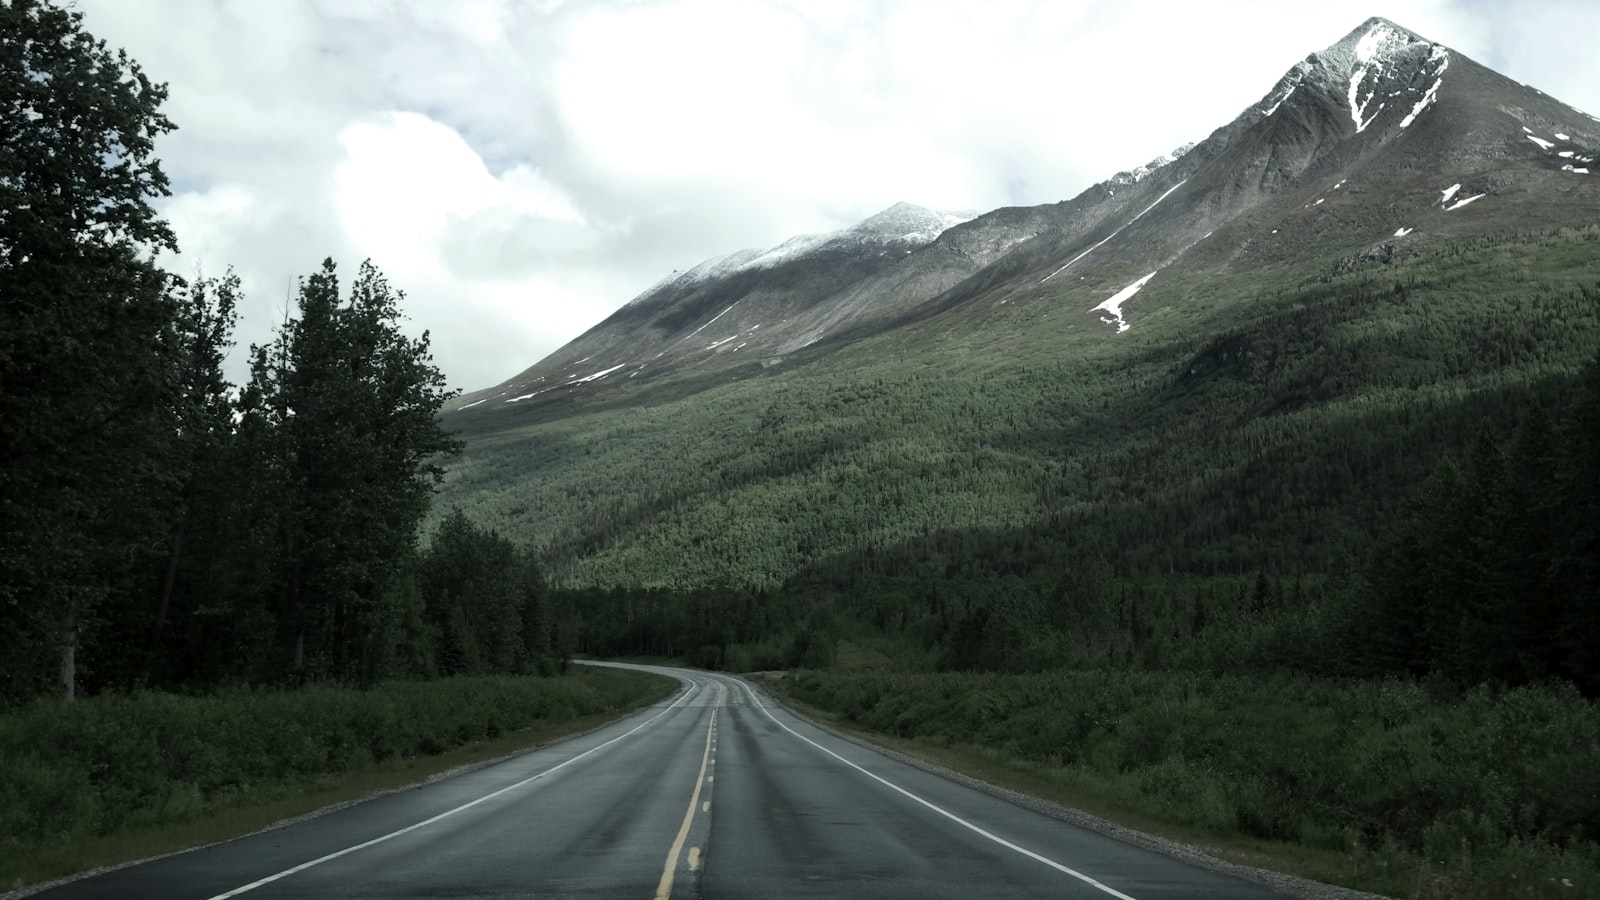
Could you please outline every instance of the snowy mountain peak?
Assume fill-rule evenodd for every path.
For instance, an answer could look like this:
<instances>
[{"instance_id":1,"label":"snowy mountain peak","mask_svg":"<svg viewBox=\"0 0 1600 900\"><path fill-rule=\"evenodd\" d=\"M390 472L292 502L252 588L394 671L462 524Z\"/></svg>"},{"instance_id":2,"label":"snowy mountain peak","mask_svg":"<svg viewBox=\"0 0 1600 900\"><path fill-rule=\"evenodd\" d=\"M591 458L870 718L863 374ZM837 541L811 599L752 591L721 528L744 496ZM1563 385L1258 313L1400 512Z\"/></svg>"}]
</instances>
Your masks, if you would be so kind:
<instances>
[{"instance_id":1,"label":"snowy mountain peak","mask_svg":"<svg viewBox=\"0 0 1600 900\"><path fill-rule=\"evenodd\" d=\"M1160 155L1143 165L1127 171L1119 172L1107 181L1115 185L1127 185L1136 183L1161 168L1170 164L1183 156L1195 147L1195 143L1191 142L1183 145L1166 154Z\"/></svg>"},{"instance_id":2,"label":"snowy mountain peak","mask_svg":"<svg viewBox=\"0 0 1600 900\"><path fill-rule=\"evenodd\" d=\"M891 239L930 241L949 228L973 218L975 213L946 213L903 202L899 202L847 229L845 233L874 236Z\"/></svg>"},{"instance_id":3,"label":"snowy mountain peak","mask_svg":"<svg viewBox=\"0 0 1600 900\"><path fill-rule=\"evenodd\" d=\"M1323 51L1311 55L1291 69L1257 106L1262 119L1273 116L1297 91L1308 88L1319 94L1336 100L1347 112L1355 133L1365 132L1386 110L1406 110L1394 114L1401 128L1407 127L1435 101L1450 59L1449 50L1381 17L1373 17Z\"/></svg>"},{"instance_id":4,"label":"snowy mountain peak","mask_svg":"<svg viewBox=\"0 0 1600 900\"><path fill-rule=\"evenodd\" d=\"M1193 147L1180 147L1058 203L997 209L976 218L900 202L840 230L797 236L767 249L744 249L672 274L567 346L499 387L464 398L461 408L530 408L528 400L669 378L678 371L749 373L776 366L801 350L817 354L875 334L957 316L1017 318L1012 310L1039 311L1038 319L1075 308L1122 331L1129 326L1128 305L1180 303L1184 289L1147 290L1269 265L1305 265L1332 273L1389 263L1399 240L1408 253L1433 243L1535 223L1561 227L1588 222L1600 184L1600 121L1377 17L1291 68L1261 101Z\"/></svg>"},{"instance_id":5,"label":"snowy mountain peak","mask_svg":"<svg viewBox=\"0 0 1600 900\"><path fill-rule=\"evenodd\" d=\"M707 260L687 270L674 272L631 300L626 306L635 307L646 303L661 290L673 287L686 287L726 277L744 271L773 268L825 248L866 244L888 244L921 246L932 242L948 229L972 219L977 214L969 212L941 212L904 202L900 202L848 228L833 232L804 234L792 237L769 249L749 248Z\"/></svg>"},{"instance_id":6,"label":"snowy mountain peak","mask_svg":"<svg viewBox=\"0 0 1600 900\"><path fill-rule=\"evenodd\" d=\"M1375 74L1396 69L1410 69L1429 56L1434 44L1426 39L1385 19L1374 17L1322 52L1314 54L1306 60L1338 82L1344 82L1363 70Z\"/></svg>"}]
</instances>

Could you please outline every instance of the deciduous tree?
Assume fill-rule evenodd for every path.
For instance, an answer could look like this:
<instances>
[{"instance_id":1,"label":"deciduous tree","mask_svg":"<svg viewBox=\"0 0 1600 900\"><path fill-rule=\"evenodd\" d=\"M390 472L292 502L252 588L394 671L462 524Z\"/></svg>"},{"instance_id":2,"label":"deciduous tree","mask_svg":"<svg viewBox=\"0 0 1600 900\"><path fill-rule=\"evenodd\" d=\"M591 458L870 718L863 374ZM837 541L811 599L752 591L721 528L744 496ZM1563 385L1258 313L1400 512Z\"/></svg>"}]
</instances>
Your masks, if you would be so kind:
<instances>
[{"instance_id":1,"label":"deciduous tree","mask_svg":"<svg viewBox=\"0 0 1600 900\"><path fill-rule=\"evenodd\" d=\"M170 422L170 333L174 319L165 274L152 262L154 249L175 247L174 235L150 204L168 192L166 178L153 154L155 139L174 127L160 111L166 88L149 80L136 63L83 30L81 14L35 0L0 1L0 286L0 459L0 655L8 660L0 690L15 695L41 688L52 656L60 692L71 698L78 682L78 634L110 596L127 596L131 572L159 528L159 504L150 501L166 479L157 449Z\"/></svg>"}]
</instances>

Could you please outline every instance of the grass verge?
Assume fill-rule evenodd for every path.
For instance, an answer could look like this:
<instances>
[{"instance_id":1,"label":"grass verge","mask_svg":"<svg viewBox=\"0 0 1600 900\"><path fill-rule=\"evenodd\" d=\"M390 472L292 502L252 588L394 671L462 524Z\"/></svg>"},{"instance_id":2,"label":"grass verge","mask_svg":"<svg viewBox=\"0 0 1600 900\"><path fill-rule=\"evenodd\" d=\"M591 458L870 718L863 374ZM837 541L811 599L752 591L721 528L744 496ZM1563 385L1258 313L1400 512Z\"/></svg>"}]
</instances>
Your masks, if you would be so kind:
<instances>
[{"instance_id":1,"label":"grass verge","mask_svg":"<svg viewBox=\"0 0 1600 900\"><path fill-rule=\"evenodd\" d=\"M1179 843L1228 862L1376 892L1376 885L1349 883L1354 874L1343 854L1312 850L1294 845L1176 825L1156 817L1145 810L1125 807L1092 784L1076 779L1065 779L1048 767L1005 753L995 748L935 739L905 738L853 726L836 713L786 696L785 704L809 718L853 738L989 784L1076 810L1112 824Z\"/></svg>"},{"instance_id":2,"label":"grass verge","mask_svg":"<svg viewBox=\"0 0 1600 900\"><path fill-rule=\"evenodd\" d=\"M1595 896L1600 856L1591 834L1593 796L1578 783L1588 778L1594 706L1562 689L1478 693L1450 700L1431 699L1412 685L1281 681L1268 684L1161 673L1060 673L1037 676L997 676L807 673L768 683L775 695L840 731L993 784L1083 811L1115 824L1182 843L1222 860L1390 896L1422 898L1574 898Z\"/></svg>"},{"instance_id":3,"label":"grass verge","mask_svg":"<svg viewBox=\"0 0 1600 900\"><path fill-rule=\"evenodd\" d=\"M0 834L0 890L12 891L94 869L175 852L246 835L279 823L429 780L444 773L508 757L599 726L670 695L678 684L670 678L613 670L580 669L559 679L496 679L492 687L502 690L519 680L544 700L542 713L497 727L474 727L469 721L477 711L461 705L453 727L444 717L432 724L446 736L424 735L419 744L436 752L400 751L376 760L369 751L347 755L340 766L323 755L321 770L230 781L225 789L202 790L201 780L190 776L186 787L146 790L143 804L113 798L132 793L124 780L102 773L97 779L92 761L80 780L41 770L37 766L4 764L27 753L17 733L38 711L26 710L0 717L0 775L0 793L7 800L6 827ZM29 807L20 798L49 799L37 782L53 779L97 794L75 805L97 812L68 821L64 831L25 843L25 825L49 814ZM174 722L147 720L140 729L145 739L131 742L143 746L170 743ZM420 683L400 688L407 695L438 693L428 706L445 706L461 692ZM188 722L209 718L184 708L216 698L166 698ZM548 703L553 682L562 702ZM68 752L65 764L85 767ZM135 710L148 711L149 703L135 700ZM344 701L361 692L337 692ZM111 811L120 806L131 806L118 815ZM183 775L167 780L184 785ZM467 684L468 690L492 685ZM129 764L107 766L112 772Z\"/></svg>"}]
</instances>

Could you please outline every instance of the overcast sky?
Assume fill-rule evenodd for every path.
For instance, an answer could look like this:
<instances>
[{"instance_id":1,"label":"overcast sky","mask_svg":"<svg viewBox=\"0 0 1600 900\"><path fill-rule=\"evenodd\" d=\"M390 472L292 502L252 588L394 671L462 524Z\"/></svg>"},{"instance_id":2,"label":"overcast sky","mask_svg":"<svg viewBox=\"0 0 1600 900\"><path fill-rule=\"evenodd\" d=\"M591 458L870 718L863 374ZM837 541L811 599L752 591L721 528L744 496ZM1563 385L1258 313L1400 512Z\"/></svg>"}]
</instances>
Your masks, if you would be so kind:
<instances>
[{"instance_id":1,"label":"overcast sky","mask_svg":"<svg viewBox=\"0 0 1600 900\"><path fill-rule=\"evenodd\" d=\"M407 294L408 329L431 332L436 362L458 389L487 388L533 364L672 271L742 248L771 246L794 234L843 228L901 199L945 211L1054 202L1212 131L1261 98L1296 60L1335 42L1370 15L1381 15L1578 107L1600 115L1600 3L1584 0L1378 0L1362 5L1324 0L1105 0L855 2L818 0L77 0L89 31L128 52L171 91L165 111L178 126L157 148L174 188L160 210L175 227L184 253L168 265L182 274L237 269L248 291L231 375L244 378L243 347L267 339L296 280L331 255L347 275L369 257Z\"/></svg>"}]
</instances>

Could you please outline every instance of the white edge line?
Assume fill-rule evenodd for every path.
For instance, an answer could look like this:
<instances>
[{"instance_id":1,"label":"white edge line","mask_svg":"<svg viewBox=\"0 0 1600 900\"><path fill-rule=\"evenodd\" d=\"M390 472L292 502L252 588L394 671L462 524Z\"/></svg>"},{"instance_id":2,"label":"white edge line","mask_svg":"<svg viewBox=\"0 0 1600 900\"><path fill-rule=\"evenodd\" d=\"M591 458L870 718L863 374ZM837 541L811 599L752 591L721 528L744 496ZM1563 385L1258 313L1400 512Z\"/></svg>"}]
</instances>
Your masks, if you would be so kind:
<instances>
[{"instance_id":1,"label":"white edge line","mask_svg":"<svg viewBox=\"0 0 1600 900\"><path fill-rule=\"evenodd\" d=\"M447 818L551 774L632 735L660 718L684 702L703 685L697 681L692 681L691 686L679 699L665 709L621 735L611 739L544 771L449 810L401 829L301 864L209 898L209 900L226 900L321 864L387 841Z\"/></svg>"},{"instance_id":2,"label":"white edge line","mask_svg":"<svg viewBox=\"0 0 1600 900\"><path fill-rule=\"evenodd\" d=\"M1136 899L1096 880L1092 877L1011 842L938 806L927 800L888 781L796 732L777 719L759 699L747 683L740 680L740 684L756 706L771 720L790 734L883 785L987 839L1075 878L1119 900L1132 900Z\"/></svg>"}]
</instances>

